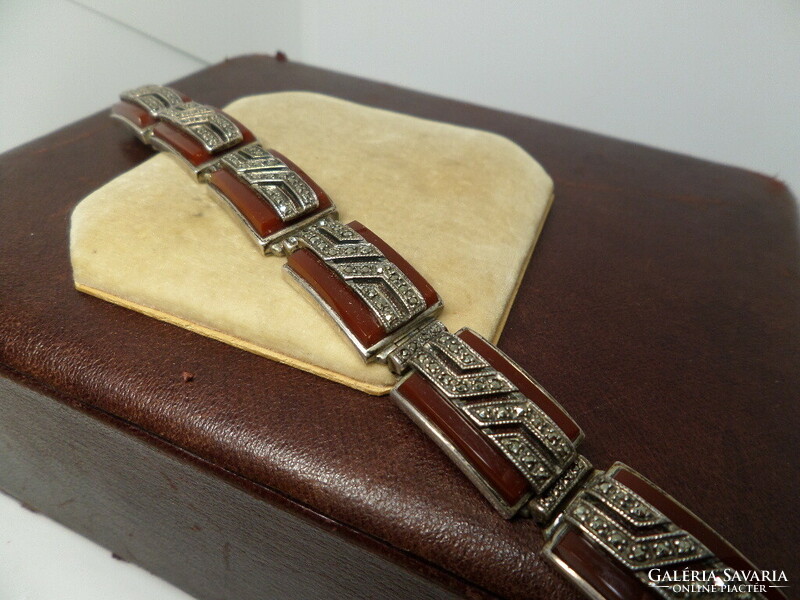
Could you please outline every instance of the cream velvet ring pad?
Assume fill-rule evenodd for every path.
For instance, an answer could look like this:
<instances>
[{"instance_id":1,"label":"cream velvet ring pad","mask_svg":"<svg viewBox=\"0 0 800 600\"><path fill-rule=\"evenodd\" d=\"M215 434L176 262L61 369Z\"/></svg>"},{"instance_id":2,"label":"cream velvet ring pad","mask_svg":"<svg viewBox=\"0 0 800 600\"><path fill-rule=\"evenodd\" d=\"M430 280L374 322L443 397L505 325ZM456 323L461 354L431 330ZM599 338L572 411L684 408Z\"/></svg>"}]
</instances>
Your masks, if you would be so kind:
<instances>
[{"instance_id":1,"label":"cream velvet ring pad","mask_svg":"<svg viewBox=\"0 0 800 600\"><path fill-rule=\"evenodd\" d=\"M497 340L552 200L553 181L533 158L511 141L495 134L426 120L307 92L283 92L241 98L224 109L247 126L262 142L288 156L332 197L344 222L357 219L388 242L431 283L446 305L439 319L451 329L467 325L490 340ZM173 157L160 153L84 198L71 214L70 251L76 289L371 394L386 394L396 379L381 365L364 363L338 328L314 303L289 285L281 269L285 259L264 256L204 184L197 183Z\"/></svg>"}]
</instances>

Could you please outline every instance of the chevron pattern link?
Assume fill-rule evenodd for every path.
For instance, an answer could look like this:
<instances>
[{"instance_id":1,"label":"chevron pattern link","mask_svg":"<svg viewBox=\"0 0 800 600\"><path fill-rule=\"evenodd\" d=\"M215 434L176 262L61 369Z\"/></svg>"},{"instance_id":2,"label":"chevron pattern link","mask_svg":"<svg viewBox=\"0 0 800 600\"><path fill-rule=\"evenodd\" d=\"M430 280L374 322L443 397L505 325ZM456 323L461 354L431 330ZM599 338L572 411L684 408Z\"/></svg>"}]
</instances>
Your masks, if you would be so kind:
<instances>
[{"instance_id":1,"label":"chevron pattern link","mask_svg":"<svg viewBox=\"0 0 800 600\"><path fill-rule=\"evenodd\" d=\"M640 496L608 475L596 475L565 511L565 521L579 528L613 557L633 572L644 584L649 585L648 570L655 568L670 570L680 570L686 563L698 563L691 566L693 570L721 573L726 567L714 554L692 535L677 526ZM733 593L681 592L667 586L649 588L668 600L693 600L697 598L720 598L734 600L756 600L764 597L759 593Z\"/></svg>"},{"instance_id":2,"label":"chevron pattern link","mask_svg":"<svg viewBox=\"0 0 800 600\"><path fill-rule=\"evenodd\" d=\"M240 143L243 139L242 133L237 125L224 114L210 106L191 101L178 104L159 110L158 117L164 121L168 122L200 142L208 152L215 153Z\"/></svg>"},{"instance_id":3,"label":"chevron pattern link","mask_svg":"<svg viewBox=\"0 0 800 600\"><path fill-rule=\"evenodd\" d=\"M329 219L324 219L300 232L297 237L300 243L311 250L347 283L366 304L387 332L391 332L403 326L426 309L425 298L401 270L384 256L373 244L369 243L351 227Z\"/></svg>"},{"instance_id":4,"label":"chevron pattern link","mask_svg":"<svg viewBox=\"0 0 800 600\"><path fill-rule=\"evenodd\" d=\"M120 96L121 99L135 104L147 110L151 115L156 116L159 111L172 106L183 103L183 99L178 92L170 88L156 85L147 85L124 92Z\"/></svg>"},{"instance_id":5,"label":"chevron pattern link","mask_svg":"<svg viewBox=\"0 0 800 600\"><path fill-rule=\"evenodd\" d=\"M315 210L320 204L315 192L302 178L278 158L262 147L257 141L240 149L228 152L220 162L238 177L247 183L270 205L283 221L289 221Z\"/></svg>"},{"instance_id":6,"label":"chevron pattern link","mask_svg":"<svg viewBox=\"0 0 800 600\"><path fill-rule=\"evenodd\" d=\"M669 519L624 485L609 477L597 476L586 488L581 498L572 504L567 513L567 519L585 532L628 568L638 571L712 557L710 551L691 535L675 526Z\"/></svg>"},{"instance_id":7,"label":"chevron pattern link","mask_svg":"<svg viewBox=\"0 0 800 600\"><path fill-rule=\"evenodd\" d=\"M487 361L457 336L445 331L426 342L411 360L411 364L476 425L517 467L529 481L537 496L553 484L577 456L574 445L548 415L521 393L507 377L490 366Z\"/></svg>"}]
</instances>

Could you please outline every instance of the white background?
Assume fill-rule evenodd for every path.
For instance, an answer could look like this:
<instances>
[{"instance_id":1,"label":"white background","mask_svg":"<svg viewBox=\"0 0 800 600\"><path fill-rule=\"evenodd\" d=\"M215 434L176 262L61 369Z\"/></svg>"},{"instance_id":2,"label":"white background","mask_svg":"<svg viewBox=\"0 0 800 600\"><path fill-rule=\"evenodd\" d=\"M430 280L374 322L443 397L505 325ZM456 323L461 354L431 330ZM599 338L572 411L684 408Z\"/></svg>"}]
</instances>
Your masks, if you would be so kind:
<instances>
[{"instance_id":1,"label":"white background","mask_svg":"<svg viewBox=\"0 0 800 600\"><path fill-rule=\"evenodd\" d=\"M541 118L764 172L800 189L800 1L749 1L649 2L616 0L604 2L368 1L272 1L40 0L0 0L0 152L110 105L120 90L148 82L165 82L234 55L283 51L293 60ZM133 566L111 559L109 552L18 506L14 501L0 494L0 597L4 600L177 600L188 596Z\"/></svg>"}]
</instances>

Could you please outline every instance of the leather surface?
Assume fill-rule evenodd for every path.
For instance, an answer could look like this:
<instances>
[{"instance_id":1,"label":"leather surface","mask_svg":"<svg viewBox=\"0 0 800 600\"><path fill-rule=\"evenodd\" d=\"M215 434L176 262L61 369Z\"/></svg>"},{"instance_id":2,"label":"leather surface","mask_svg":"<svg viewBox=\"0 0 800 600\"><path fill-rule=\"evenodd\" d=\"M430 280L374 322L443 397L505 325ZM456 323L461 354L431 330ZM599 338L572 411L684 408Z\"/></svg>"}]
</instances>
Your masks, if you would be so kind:
<instances>
[{"instance_id":1,"label":"leather surface","mask_svg":"<svg viewBox=\"0 0 800 600\"><path fill-rule=\"evenodd\" d=\"M289 89L306 89L388 109L494 131L530 150L555 180L556 199L498 345L550 390L587 433L581 452L601 469L623 460L685 503L764 569L785 569L791 583L800 578L795 549L800 541L800 522L795 517L800 375L800 268L796 206L788 190L778 181L763 176L521 117L264 57L243 57L216 65L173 84L190 95L220 106L241 95ZM330 526L359 532L392 561L401 553L407 568L444 573L473 591L511 598L568 599L578 595L538 557L542 536L532 521L502 521L450 462L387 399L372 397L78 293L72 287L67 248L68 214L81 197L149 156L150 152L100 113L0 157L0 361L62 396L75 398L256 485L278 491L290 507L302 507ZM183 382L183 371L194 373L193 381Z\"/></svg>"},{"instance_id":2,"label":"leather surface","mask_svg":"<svg viewBox=\"0 0 800 600\"><path fill-rule=\"evenodd\" d=\"M139 564L202 600L307 600L315 598L450 600L473 593L469 585L430 565L426 565L342 525L331 522L283 498L280 494L215 467L119 420L82 404L55 401L32 382L0 368L0 488L33 510L39 511L112 550L116 558ZM430 579L446 582L451 591L431 583ZM392 555L391 563L385 559L388 550Z\"/></svg>"}]
</instances>

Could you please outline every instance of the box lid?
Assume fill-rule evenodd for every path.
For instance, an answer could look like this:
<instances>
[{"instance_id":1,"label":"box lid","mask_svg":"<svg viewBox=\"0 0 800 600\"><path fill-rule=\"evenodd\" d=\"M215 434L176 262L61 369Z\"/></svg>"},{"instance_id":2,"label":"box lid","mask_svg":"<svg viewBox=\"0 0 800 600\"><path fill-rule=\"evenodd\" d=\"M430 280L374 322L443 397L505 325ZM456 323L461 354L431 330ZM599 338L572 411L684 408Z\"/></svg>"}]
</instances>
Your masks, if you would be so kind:
<instances>
[{"instance_id":1,"label":"box lid","mask_svg":"<svg viewBox=\"0 0 800 600\"><path fill-rule=\"evenodd\" d=\"M785 185L764 176L526 118L299 65L255 56L225 61L174 84L190 95L220 106L244 94L303 88L379 107L497 132L534 153L555 181L556 199L499 344L550 391L588 432L583 451L600 468L622 459L690 506L762 568L785 569L790 581L799 579L798 564L788 559L800 540L798 519L790 518L798 494L794 450L798 443L800 371L800 272L796 207ZM578 594L539 558L542 535L532 521L503 521L428 439L388 401L361 393L84 295L72 289L67 236L70 210L87 193L147 158L151 153L111 122L103 112L0 157L0 340L0 361L6 367L134 426L207 462L274 491L328 527L358 531L390 559L458 588L507 597L572 598ZM194 373L192 382L183 382L182 371Z\"/></svg>"}]
</instances>

